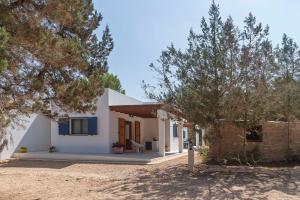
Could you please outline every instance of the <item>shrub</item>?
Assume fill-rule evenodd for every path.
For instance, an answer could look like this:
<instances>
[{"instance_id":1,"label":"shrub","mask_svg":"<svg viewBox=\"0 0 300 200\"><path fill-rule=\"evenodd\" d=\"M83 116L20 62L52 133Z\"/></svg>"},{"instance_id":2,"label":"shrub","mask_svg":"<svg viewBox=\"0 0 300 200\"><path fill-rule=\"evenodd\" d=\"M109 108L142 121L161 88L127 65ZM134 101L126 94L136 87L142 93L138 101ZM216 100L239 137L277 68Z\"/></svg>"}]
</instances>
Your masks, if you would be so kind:
<instances>
[{"instance_id":1,"label":"shrub","mask_svg":"<svg viewBox=\"0 0 300 200\"><path fill-rule=\"evenodd\" d=\"M239 164L237 165L241 165L256 166L259 162L260 164L260 155L259 150L256 146L254 149L246 151L245 153L243 152L241 152L235 155L229 155L225 157L229 160L228 161L227 164L232 165L232 164L234 165Z\"/></svg>"},{"instance_id":2,"label":"shrub","mask_svg":"<svg viewBox=\"0 0 300 200\"><path fill-rule=\"evenodd\" d=\"M112 148L116 147L120 148L125 146L117 142L112 144Z\"/></svg>"},{"instance_id":3,"label":"shrub","mask_svg":"<svg viewBox=\"0 0 300 200\"><path fill-rule=\"evenodd\" d=\"M201 161L207 161L208 157L209 149L208 147L204 147L202 146L199 151L201 159L203 160Z\"/></svg>"},{"instance_id":4,"label":"shrub","mask_svg":"<svg viewBox=\"0 0 300 200\"><path fill-rule=\"evenodd\" d=\"M57 152L56 151L56 150L55 146L50 146L49 149L49 153Z\"/></svg>"}]
</instances>

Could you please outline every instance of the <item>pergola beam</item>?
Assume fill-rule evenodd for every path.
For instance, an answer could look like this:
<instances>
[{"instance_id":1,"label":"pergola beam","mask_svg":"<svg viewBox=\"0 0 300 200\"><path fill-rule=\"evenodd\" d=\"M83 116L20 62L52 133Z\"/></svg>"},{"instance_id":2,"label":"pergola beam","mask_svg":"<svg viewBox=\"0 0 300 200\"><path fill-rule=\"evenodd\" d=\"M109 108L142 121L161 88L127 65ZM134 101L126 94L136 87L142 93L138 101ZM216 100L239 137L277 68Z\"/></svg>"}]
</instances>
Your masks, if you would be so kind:
<instances>
[{"instance_id":1,"label":"pergola beam","mask_svg":"<svg viewBox=\"0 0 300 200\"><path fill-rule=\"evenodd\" d=\"M142 104L140 105L124 105L110 106L111 111L114 111L131 115L144 118L156 118L157 116L157 108L158 110L161 106L161 104Z\"/></svg>"}]
</instances>

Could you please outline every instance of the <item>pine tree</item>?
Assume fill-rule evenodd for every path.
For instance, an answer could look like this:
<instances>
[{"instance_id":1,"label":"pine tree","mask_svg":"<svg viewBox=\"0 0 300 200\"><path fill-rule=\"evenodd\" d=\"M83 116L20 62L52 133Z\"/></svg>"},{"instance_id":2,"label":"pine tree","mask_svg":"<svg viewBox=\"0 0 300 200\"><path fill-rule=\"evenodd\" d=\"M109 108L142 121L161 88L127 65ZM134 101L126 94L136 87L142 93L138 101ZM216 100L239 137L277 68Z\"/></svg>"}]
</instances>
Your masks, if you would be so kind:
<instances>
[{"instance_id":1,"label":"pine tree","mask_svg":"<svg viewBox=\"0 0 300 200\"><path fill-rule=\"evenodd\" d=\"M52 0L48 1L36 0L0 0L0 97L0 128L4 128L12 121L17 122L20 116L27 115L34 112L39 113L49 114L50 102L53 102L64 110L82 112L95 110L95 98L103 93L103 86L99 85L99 79L107 70L107 58L113 47L112 39L107 26L100 41L93 31L98 27L102 17L94 8L91 0L72 0L66 1Z\"/></svg>"},{"instance_id":2,"label":"pine tree","mask_svg":"<svg viewBox=\"0 0 300 200\"><path fill-rule=\"evenodd\" d=\"M267 106L271 101L269 93L270 84L273 79L274 65L274 60L271 42L268 40L269 28L267 25L264 29L261 23L257 23L255 17L250 13L248 17L245 20L245 26L240 36L242 45L241 46L239 69L240 73L239 78L239 83L236 85L235 90L231 95L233 95L231 101L235 102L235 108L232 113L236 116L232 118L237 121L237 125L243 128L244 132L243 153L244 158L247 159L246 150L247 141L246 138L247 129L248 130L265 120L268 111Z\"/></svg>"},{"instance_id":3,"label":"pine tree","mask_svg":"<svg viewBox=\"0 0 300 200\"><path fill-rule=\"evenodd\" d=\"M236 78L237 74L237 62L239 53L238 42L238 32L230 17L223 23L219 11L219 7L213 2L209 11L209 19L202 18L201 23L201 33L198 34L191 30L188 39L188 48L183 52L177 49L172 45L165 51L162 52L158 66L150 65L158 74L159 84L157 89L148 85L144 85L146 92L149 97L176 107L183 111L186 120L205 127L210 126L212 131L210 135L214 138L211 142L219 143L221 138L220 132L221 120L225 118L229 115L229 105L227 105L225 99L237 82ZM217 154L221 153L219 148Z\"/></svg>"},{"instance_id":4,"label":"pine tree","mask_svg":"<svg viewBox=\"0 0 300 200\"><path fill-rule=\"evenodd\" d=\"M109 88L117 91L123 94L125 94L125 90L123 89L120 81L117 75L111 74L112 73L109 73L105 74L105 75L101 77L100 81L100 85L102 85L106 88Z\"/></svg>"},{"instance_id":5,"label":"pine tree","mask_svg":"<svg viewBox=\"0 0 300 200\"><path fill-rule=\"evenodd\" d=\"M277 46L276 51L276 61L278 69L276 78L273 83L274 87L273 95L276 97L276 103L273 110L276 114L276 119L279 120L287 121L288 143L288 148L290 141L290 122L300 118L300 87L299 83L300 67L300 51L298 45L290 38L285 34L283 34L281 46ZM290 152L287 153L290 154Z\"/></svg>"}]
</instances>

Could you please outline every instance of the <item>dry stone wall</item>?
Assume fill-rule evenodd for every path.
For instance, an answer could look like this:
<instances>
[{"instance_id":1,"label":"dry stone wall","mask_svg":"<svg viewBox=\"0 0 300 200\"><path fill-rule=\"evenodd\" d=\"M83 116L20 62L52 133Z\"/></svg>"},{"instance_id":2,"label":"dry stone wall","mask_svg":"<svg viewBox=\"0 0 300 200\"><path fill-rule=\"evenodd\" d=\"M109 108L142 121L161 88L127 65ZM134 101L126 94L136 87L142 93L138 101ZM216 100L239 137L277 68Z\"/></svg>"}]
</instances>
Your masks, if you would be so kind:
<instances>
[{"instance_id":1,"label":"dry stone wall","mask_svg":"<svg viewBox=\"0 0 300 200\"><path fill-rule=\"evenodd\" d=\"M295 157L300 158L300 122L291 122L288 129L288 123L284 122L267 122L262 125L262 141L258 142L252 142L246 141L246 151L252 153L250 152L255 152L258 156L260 161L282 161L287 159L288 155L291 155ZM215 143L210 145L210 158L217 158L217 152L220 151L221 157L228 158L233 158L242 155L245 136L243 129L238 127L233 123L227 122L223 122L221 129L221 139L219 143Z\"/></svg>"}]
</instances>

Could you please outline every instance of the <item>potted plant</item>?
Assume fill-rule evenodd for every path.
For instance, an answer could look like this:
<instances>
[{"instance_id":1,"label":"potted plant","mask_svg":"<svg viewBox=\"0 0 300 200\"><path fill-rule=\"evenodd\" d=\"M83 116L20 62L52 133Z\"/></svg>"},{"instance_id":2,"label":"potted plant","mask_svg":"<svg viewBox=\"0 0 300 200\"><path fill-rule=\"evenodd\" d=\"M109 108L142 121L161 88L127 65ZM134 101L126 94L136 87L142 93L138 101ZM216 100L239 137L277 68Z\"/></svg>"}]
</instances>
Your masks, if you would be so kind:
<instances>
[{"instance_id":1,"label":"potted plant","mask_svg":"<svg viewBox=\"0 0 300 200\"><path fill-rule=\"evenodd\" d=\"M170 151L170 149L168 145L165 145L165 151L168 152Z\"/></svg>"},{"instance_id":2,"label":"potted plant","mask_svg":"<svg viewBox=\"0 0 300 200\"><path fill-rule=\"evenodd\" d=\"M113 143L112 147L113 153L122 154L124 151L124 145L121 144L117 142L115 143Z\"/></svg>"},{"instance_id":3,"label":"potted plant","mask_svg":"<svg viewBox=\"0 0 300 200\"><path fill-rule=\"evenodd\" d=\"M20 147L20 148L19 152L22 153L27 153L28 152L28 148L26 147Z\"/></svg>"},{"instance_id":4,"label":"potted plant","mask_svg":"<svg viewBox=\"0 0 300 200\"><path fill-rule=\"evenodd\" d=\"M49 149L49 153L57 152L56 151L56 150L55 146L50 146Z\"/></svg>"}]
</instances>

